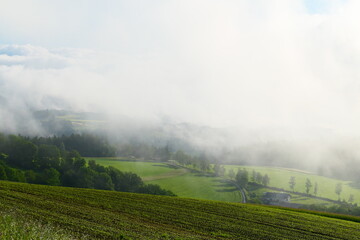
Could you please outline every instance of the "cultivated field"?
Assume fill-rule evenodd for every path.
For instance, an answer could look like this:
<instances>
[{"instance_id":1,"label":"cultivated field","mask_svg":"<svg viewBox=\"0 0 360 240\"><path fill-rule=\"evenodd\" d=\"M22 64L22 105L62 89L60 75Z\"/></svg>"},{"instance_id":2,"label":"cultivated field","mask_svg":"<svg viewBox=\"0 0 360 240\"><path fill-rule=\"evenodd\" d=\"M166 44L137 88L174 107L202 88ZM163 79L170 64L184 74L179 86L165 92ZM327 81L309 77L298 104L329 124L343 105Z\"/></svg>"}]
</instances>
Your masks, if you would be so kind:
<instances>
[{"instance_id":1,"label":"cultivated field","mask_svg":"<svg viewBox=\"0 0 360 240\"><path fill-rule=\"evenodd\" d=\"M0 181L0 211L5 212L10 212L17 217L32 222L38 222L45 225L43 231L50 225L63 230L66 234L77 238L100 239L360 239L360 219L355 217L335 215L324 213L308 212L254 205L229 203L172 197L159 196L125 193L121 192L46 186ZM7 231L7 227L2 231Z\"/></svg>"}]
</instances>

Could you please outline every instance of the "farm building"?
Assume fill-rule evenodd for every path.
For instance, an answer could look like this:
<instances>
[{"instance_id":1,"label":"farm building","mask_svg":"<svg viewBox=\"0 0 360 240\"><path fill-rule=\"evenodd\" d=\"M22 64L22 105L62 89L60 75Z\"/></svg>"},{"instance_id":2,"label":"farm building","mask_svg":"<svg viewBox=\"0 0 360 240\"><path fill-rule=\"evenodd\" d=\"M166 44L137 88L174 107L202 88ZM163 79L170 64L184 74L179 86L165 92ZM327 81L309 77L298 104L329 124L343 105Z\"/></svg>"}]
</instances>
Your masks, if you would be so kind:
<instances>
[{"instance_id":1,"label":"farm building","mask_svg":"<svg viewBox=\"0 0 360 240\"><path fill-rule=\"evenodd\" d=\"M291 195L286 193L270 192L266 192L263 197L263 201L266 203L270 204L273 203L286 202L290 202L291 196Z\"/></svg>"}]
</instances>

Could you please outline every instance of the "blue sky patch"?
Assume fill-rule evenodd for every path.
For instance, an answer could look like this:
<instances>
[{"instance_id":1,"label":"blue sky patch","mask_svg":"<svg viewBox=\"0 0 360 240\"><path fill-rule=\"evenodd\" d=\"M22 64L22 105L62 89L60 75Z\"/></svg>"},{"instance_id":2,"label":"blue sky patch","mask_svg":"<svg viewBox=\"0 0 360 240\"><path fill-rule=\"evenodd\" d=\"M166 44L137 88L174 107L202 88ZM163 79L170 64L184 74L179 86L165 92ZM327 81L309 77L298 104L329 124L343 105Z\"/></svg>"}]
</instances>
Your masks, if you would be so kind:
<instances>
[{"instance_id":1,"label":"blue sky patch","mask_svg":"<svg viewBox=\"0 0 360 240\"><path fill-rule=\"evenodd\" d=\"M329 9L333 1L325 0L304 0L305 5L308 10L310 14L321 14L326 13ZM348 0L339 0L338 2L341 4L343 4Z\"/></svg>"}]
</instances>

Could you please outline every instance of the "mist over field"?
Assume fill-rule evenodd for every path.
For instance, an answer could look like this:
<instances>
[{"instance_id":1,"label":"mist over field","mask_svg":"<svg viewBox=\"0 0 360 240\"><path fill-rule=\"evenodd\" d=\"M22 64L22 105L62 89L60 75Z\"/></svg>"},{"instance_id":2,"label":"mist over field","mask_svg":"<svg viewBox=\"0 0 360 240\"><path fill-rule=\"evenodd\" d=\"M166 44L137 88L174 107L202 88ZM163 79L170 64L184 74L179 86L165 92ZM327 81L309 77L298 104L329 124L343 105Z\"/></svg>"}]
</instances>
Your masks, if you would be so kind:
<instances>
[{"instance_id":1,"label":"mist over field","mask_svg":"<svg viewBox=\"0 0 360 240\"><path fill-rule=\"evenodd\" d=\"M275 166L290 161L292 166L314 169L324 163L337 167L360 160L359 146L360 142L360 51L359 0L322 0L314 1L292 0L263 1L259 0L227 1L96 1L80 2L66 1L52 2L37 0L24 2L4 0L0 12L0 130L4 132L37 135L51 134L34 118L34 111L51 109L98 113L107 121L105 130L115 135L132 132L138 135L147 132L149 140L158 129L167 137L181 139L208 151L221 160L231 162L239 160L241 155L249 163L264 163L269 159ZM226 157L227 151L240 152L234 157Z\"/></svg>"}]
</instances>

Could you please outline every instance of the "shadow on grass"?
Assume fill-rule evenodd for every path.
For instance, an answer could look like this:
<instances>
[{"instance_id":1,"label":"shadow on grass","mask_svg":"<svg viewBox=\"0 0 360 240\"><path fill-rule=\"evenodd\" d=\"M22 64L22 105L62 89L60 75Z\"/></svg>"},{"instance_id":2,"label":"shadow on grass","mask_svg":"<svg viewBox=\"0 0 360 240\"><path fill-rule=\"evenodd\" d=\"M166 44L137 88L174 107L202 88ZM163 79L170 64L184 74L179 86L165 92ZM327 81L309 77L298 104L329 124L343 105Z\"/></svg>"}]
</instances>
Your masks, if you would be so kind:
<instances>
[{"instance_id":1,"label":"shadow on grass","mask_svg":"<svg viewBox=\"0 0 360 240\"><path fill-rule=\"evenodd\" d=\"M264 187L263 185L260 185L256 183L249 183L248 186L248 190L251 191L255 191L261 189L265 188Z\"/></svg>"},{"instance_id":2,"label":"shadow on grass","mask_svg":"<svg viewBox=\"0 0 360 240\"><path fill-rule=\"evenodd\" d=\"M104 159L108 161L121 162L141 162L141 161L133 159L106 159L106 158ZM142 162L144 162L143 160Z\"/></svg>"},{"instance_id":3,"label":"shadow on grass","mask_svg":"<svg viewBox=\"0 0 360 240\"><path fill-rule=\"evenodd\" d=\"M345 184L351 187L356 189L360 189L360 183L353 182L349 182L351 183Z\"/></svg>"},{"instance_id":4,"label":"shadow on grass","mask_svg":"<svg viewBox=\"0 0 360 240\"><path fill-rule=\"evenodd\" d=\"M164 165L160 164L155 164L151 166L160 167L161 167L173 169L178 169L181 167L171 165L167 165L163 164Z\"/></svg>"},{"instance_id":5,"label":"shadow on grass","mask_svg":"<svg viewBox=\"0 0 360 240\"><path fill-rule=\"evenodd\" d=\"M213 182L218 183L222 183L231 184L229 182L223 179L219 179L217 178L213 180Z\"/></svg>"},{"instance_id":6,"label":"shadow on grass","mask_svg":"<svg viewBox=\"0 0 360 240\"><path fill-rule=\"evenodd\" d=\"M213 182L215 183L214 187L219 189L215 190L217 192L233 192L238 191L238 188L233 185L233 184L225 180L221 179L214 179Z\"/></svg>"},{"instance_id":7,"label":"shadow on grass","mask_svg":"<svg viewBox=\"0 0 360 240\"><path fill-rule=\"evenodd\" d=\"M300 200L307 200L307 198L303 197L293 197L293 199Z\"/></svg>"},{"instance_id":8,"label":"shadow on grass","mask_svg":"<svg viewBox=\"0 0 360 240\"><path fill-rule=\"evenodd\" d=\"M234 192L239 190L236 188L223 188L225 189L219 189L215 191L217 192Z\"/></svg>"},{"instance_id":9,"label":"shadow on grass","mask_svg":"<svg viewBox=\"0 0 360 240\"><path fill-rule=\"evenodd\" d=\"M224 182L225 183L222 183L214 186L217 187L234 187L234 185L233 184Z\"/></svg>"},{"instance_id":10,"label":"shadow on grass","mask_svg":"<svg viewBox=\"0 0 360 240\"><path fill-rule=\"evenodd\" d=\"M196 173L194 175L197 177L215 177L211 174L207 173L200 173L196 171L192 171L192 173Z\"/></svg>"}]
</instances>

